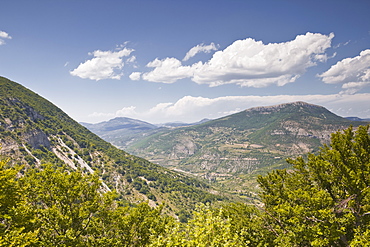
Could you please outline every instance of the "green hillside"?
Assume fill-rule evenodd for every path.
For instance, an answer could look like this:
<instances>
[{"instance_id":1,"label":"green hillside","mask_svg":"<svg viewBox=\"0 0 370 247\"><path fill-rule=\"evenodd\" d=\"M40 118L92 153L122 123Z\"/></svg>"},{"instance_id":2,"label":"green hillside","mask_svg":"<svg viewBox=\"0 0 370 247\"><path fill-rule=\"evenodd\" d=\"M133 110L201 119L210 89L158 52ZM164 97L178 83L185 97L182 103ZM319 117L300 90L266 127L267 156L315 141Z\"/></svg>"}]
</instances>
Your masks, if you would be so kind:
<instances>
[{"instance_id":1,"label":"green hillside","mask_svg":"<svg viewBox=\"0 0 370 247\"><path fill-rule=\"evenodd\" d=\"M0 154L11 157L13 165L20 164L32 168L37 168L46 163L51 163L56 166L66 165L72 169L80 169L86 173L98 173L104 183L106 190L116 190L122 202L148 202L153 206L158 205L163 202L167 204L166 211L178 213L193 208L196 202L220 201L223 197L217 193L212 194L208 191L214 191L208 184L151 163L144 159L136 157L116 148L88 130L79 124L50 102L22 86L5 78L0 77L0 143L1 147Z\"/></svg>"},{"instance_id":2,"label":"green hillside","mask_svg":"<svg viewBox=\"0 0 370 247\"><path fill-rule=\"evenodd\" d=\"M337 116L323 107L302 102L294 102L275 106L251 108L235 114L194 126L161 131L140 139L130 145L127 151L169 168L205 178L227 188L250 196L249 191L256 187L255 178L257 174L263 174L274 169L288 167L285 159L293 155L300 155L318 151L321 145L329 142L331 133L340 129L344 129L351 125L358 126L361 122L353 121Z\"/></svg>"},{"instance_id":3,"label":"green hillside","mask_svg":"<svg viewBox=\"0 0 370 247\"><path fill-rule=\"evenodd\" d=\"M163 206L152 208L145 203L127 205L117 202L115 193L106 191L102 194L102 184L97 173L89 174L51 165L44 165L30 169L8 165L9 159L0 159L0 246L125 246L135 247L186 246L190 247L201 246L341 246L368 246L370 234L370 188L370 139L369 126L361 126L354 132L352 127L333 134L329 145L323 147L316 155L312 154L305 159L301 157L286 160L293 166L289 169L275 170L264 176L259 176L257 180L261 188L259 195L262 203L258 205L249 205L241 203L205 204L197 204L188 221L178 221L162 212Z\"/></svg>"}]
</instances>

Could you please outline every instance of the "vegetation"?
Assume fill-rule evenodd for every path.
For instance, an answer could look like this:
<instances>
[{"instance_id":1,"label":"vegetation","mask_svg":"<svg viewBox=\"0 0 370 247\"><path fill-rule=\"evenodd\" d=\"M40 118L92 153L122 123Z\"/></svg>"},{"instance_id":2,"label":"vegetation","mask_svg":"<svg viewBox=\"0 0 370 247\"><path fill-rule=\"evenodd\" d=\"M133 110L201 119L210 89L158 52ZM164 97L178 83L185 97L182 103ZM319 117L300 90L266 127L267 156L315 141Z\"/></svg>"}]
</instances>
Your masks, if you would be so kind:
<instances>
[{"instance_id":1,"label":"vegetation","mask_svg":"<svg viewBox=\"0 0 370 247\"><path fill-rule=\"evenodd\" d=\"M343 132L338 132L332 135L331 145L323 147L318 155L309 155L306 161L302 158L290 159L287 161L295 166L293 170L278 170L258 179L262 189L261 197L264 204L265 219L274 236L273 243L282 246L369 246L370 232L370 148L369 127L360 126L355 135L351 127Z\"/></svg>"},{"instance_id":2,"label":"vegetation","mask_svg":"<svg viewBox=\"0 0 370 247\"><path fill-rule=\"evenodd\" d=\"M8 160L0 160L0 246L192 246L356 246L369 246L370 232L370 143L369 126L360 126L355 132L351 126L343 132L337 132L332 135L331 144L323 147L317 155L311 154L305 159L301 157L287 160L294 168L287 170L277 170L258 178L261 189L260 197L263 203L259 205L229 204L218 206L207 203L197 205L189 221L183 223L162 213L165 205L153 208L144 203L136 204L122 204L117 198L117 193L104 189L102 182L96 174L84 174L81 170L71 171L65 167L47 165L37 168L25 170L21 167L8 166Z\"/></svg>"},{"instance_id":3,"label":"vegetation","mask_svg":"<svg viewBox=\"0 0 370 247\"><path fill-rule=\"evenodd\" d=\"M101 182L96 175L85 175L80 171L69 172L63 168L58 168L48 165L41 170L32 169L26 171L23 177L17 178L18 169L6 166L6 161L2 160L0 164L0 171L1 189L0 204L1 208L0 215L0 246L143 246L148 243L150 237L156 236L164 231L164 226L171 223L174 219L161 214L162 207L153 209L144 203L130 206L120 205L116 200L116 194L112 192L103 192Z\"/></svg>"},{"instance_id":4,"label":"vegetation","mask_svg":"<svg viewBox=\"0 0 370 247\"><path fill-rule=\"evenodd\" d=\"M0 142L3 146L2 152L7 158L0 159L0 246L304 246L369 246L370 232L370 144L369 127L360 126L356 131L353 127L332 134L330 145L325 146L317 153L288 160L287 168L273 171L266 170L267 175L258 177L260 202L255 205L248 205L241 203L230 203L219 195L209 193L212 189L208 184L166 169L117 149L75 122L49 102L16 83L0 78ZM207 147L214 150L214 158L218 159L229 152L228 146L211 147L219 142L217 133L221 131L230 145L248 142L257 137L247 136L238 139L229 132L221 130L223 119L216 121L212 128L206 123L190 130L191 135L213 140ZM327 115L322 118L329 119L334 125L336 117ZM230 122L225 122L225 128L237 128ZM263 141L263 133L258 131L258 137ZM178 139L183 145L189 139ZM307 111L312 108L302 108L301 114ZM198 132L197 128L205 128L203 132ZM276 123L276 119L265 126ZM240 116L239 121L247 121ZM263 149L262 145L253 147Z\"/></svg>"},{"instance_id":5,"label":"vegetation","mask_svg":"<svg viewBox=\"0 0 370 247\"><path fill-rule=\"evenodd\" d=\"M50 163L59 167L66 165L70 171L78 169L87 174L95 174L103 181L105 186L111 190L115 190L121 202L143 202L150 201L151 205L168 204L163 210L174 215L186 211L183 215L189 215L197 202L212 202L225 200L225 196L209 193L212 189L209 185L196 179L174 172L154 164L144 159L129 154L106 142L76 122L61 110L42 97L16 83L0 77L0 143L3 147L1 153L11 158L10 163L14 165L23 165L25 169L39 169L44 164Z\"/></svg>"}]
</instances>

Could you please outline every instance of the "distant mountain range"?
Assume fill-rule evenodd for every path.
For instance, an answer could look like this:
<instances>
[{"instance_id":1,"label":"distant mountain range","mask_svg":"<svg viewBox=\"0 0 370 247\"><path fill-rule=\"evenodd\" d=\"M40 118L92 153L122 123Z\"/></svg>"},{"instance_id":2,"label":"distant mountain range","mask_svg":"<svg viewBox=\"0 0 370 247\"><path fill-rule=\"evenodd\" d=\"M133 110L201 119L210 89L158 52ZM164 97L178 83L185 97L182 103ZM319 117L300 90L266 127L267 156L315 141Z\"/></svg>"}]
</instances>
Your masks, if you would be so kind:
<instances>
[{"instance_id":1,"label":"distant mountain range","mask_svg":"<svg viewBox=\"0 0 370 247\"><path fill-rule=\"evenodd\" d=\"M255 107L238 113L214 120L206 120L193 124L173 123L157 125L129 118L118 118L98 124L83 123L86 127L79 124L54 105L30 90L5 78L0 77L0 155L10 157L10 165L20 164L29 167L40 168L42 164L51 163L57 166L65 166L69 169L80 169L87 173L98 173L103 182L104 190L116 190L122 202L130 203L146 201L153 206L166 202L165 210L171 214L184 214L195 206L197 202L215 202L229 199L230 192L237 194L239 198L233 200L253 197L253 191L257 190L255 177L272 169L289 168L284 158L300 155L309 152L316 152L322 144L328 143L331 133L338 130L346 128L350 125L357 126L367 124L364 120L342 118L320 106L299 102L290 103L267 107ZM126 151L121 150L101 139L99 136ZM212 186L203 179L213 182Z\"/></svg>"},{"instance_id":2,"label":"distant mountain range","mask_svg":"<svg viewBox=\"0 0 370 247\"><path fill-rule=\"evenodd\" d=\"M346 119L354 121L357 121L370 122L370 118L366 118L364 119L356 117L346 117Z\"/></svg>"},{"instance_id":3,"label":"distant mountain range","mask_svg":"<svg viewBox=\"0 0 370 247\"><path fill-rule=\"evenodd\" d=\"M209 119L204 119L198 122L192 123L173 122L158 124L153 124L143 121L135 119L124 117L119 117L106 121L94 124L82 122L80 124L84 126L97 135L121 149L126 150L130 145L132 143L139 139L143 138L145 136L150 135L163 130L181 127L191 126L201 124L211 120Z\"/></svg>"},{"instance_id":4,"label":"distant mountain range","mask_svg":"<svg viewBox=\"0 0 370 247\"><path fill-rule=\"evenodd\" d=\"M219 186L231 191L238 191L242 194L247 193L255 185L253 181L256 175L264 173L272 169L288 167L285 158L318 151L320 146L329 143L331 133L346 128L351 125L356 126L366 124L365 120L351 118L347 119L334 114L323 107L302 102L295 102L267 107L255 107L232 115L198 124L183 127L171 128L158 127L142 122L131 131L126 128L104 131L100 128L98 133L104 139L129 152L171 169L204 178L214 182ZM96 125L90 126L86 125L93 132ZM117 118L111 121L120 125ZM151 126L151 129L144 129L144 126ZM143 131L135 131L139 129Z\"/></svg>"},{"instance_id":5,"label":"distant mountain range","mask_svg":"<svg viewBox=\"0 0 370 247\"><path fill-rule=\"evenodd\" d=\"M42 164L50 163L56 166L64 166L68 169L80 169L87 173L98 173L104 184L103 190L116 190L121 201L125 203L149 202L153 206L163 203L167 205L164 210L172 214L189 211L199 202L207 202L227 199L206 183L183 174L170 170L141 158L129 154L116 148L73 120L61 110L51 103L30 90L5 78L0 77L0 155L10 158L10 165L18 164L27 167L40 168ZM127 133L146 131L159 128L155 126L141 121L128 119L116 119L99 125L94 129L94 125L88 126L98 133L109 132L115 133L119 130L126 129Z\"/></svg>"}]
</instances>

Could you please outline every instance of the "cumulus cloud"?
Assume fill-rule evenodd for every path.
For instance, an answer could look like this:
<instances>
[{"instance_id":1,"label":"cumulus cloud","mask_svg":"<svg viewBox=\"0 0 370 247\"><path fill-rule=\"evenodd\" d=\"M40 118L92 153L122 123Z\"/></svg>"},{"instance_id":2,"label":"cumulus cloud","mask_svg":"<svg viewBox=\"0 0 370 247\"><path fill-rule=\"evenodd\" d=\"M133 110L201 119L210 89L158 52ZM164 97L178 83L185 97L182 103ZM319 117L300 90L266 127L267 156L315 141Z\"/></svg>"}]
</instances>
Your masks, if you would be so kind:
<instances>
[{"instance_id":1,"label":"cumulus cloud","mask_svg":"<svg viewBox=\"0 0 370 247\"><path fill-rule=\"evenodd\" d=\"M216 45L213 43L212 43L209 45L204 45L203 43L201 44L196 46L192 48L188 51L183 59L183 61L186 61L193 57L197 54L201 52L208 53L210 53L212 51L216 51L217 49Z\"/></svg>"},{"instance_id":2,"label":"cumulus cloud","mask_svg":"<svg viewBox=\"0 0 370 247\"><path fill-rule=\"evenodd\" d=\"M181 61L175 58L167 58L160 60L156 58L155 60L145 65L150 68L154 68L154 70L143 74L142 77L145 80L154 82L169 83L173 83L180 79L187 78L193 76L194 70L200 63L190 66L182 66Z\"/></svg>"},{"instance_id":3,"label":"cumulus cloud","mask_svg":"<svg viewBox=\"0 0 370 247\"><path fill-rule=\"evenodd\" d=\"M129 107L125 107L117 111L115 114L117 117L123 117L128 115L132 115L131 116L136 114L136 108L135 106L131 106Z\"/></svg>"},{"instance_id":4,"label":"cumulus cloud","mask_svg":"<svg viewBox=\"0 0 370 247\"><path fill-rule=\"evenodd\" d=\"M236 41L224 50L216 52L210 61L203 65L195 74L192 80L200 84L208 84L212 86L234 83L242 86L255 87L265 87L272 84L276 84L281 86L294 81L305 72L307 68L316 65L316 61L322 60L322 56L327 48L331 46L331 40L334 36L333 34L327 35L308 33L304 35L298 35L294 40L281 43L271 43L266 45L259 41L250 38Z\"/></svg>"},{"instance_id":5,"label":"cumulus cloud","mask_svg":"<svg viewBox=\"0 0 370 247\"><path fill-rule=\"evenodd\" d=\"M130 107L124 107L121 109L120 109L113 113L107 113L97 112L93 112L93 113L88 115L89 118L98 119L105 119L103 120L111 119L117 117L125 117L129 116L135 118L133 117L138 117L138 115L136 112L136 107L132 106L128 106Z\"/></svg>"},{"instance_id":6,"label":"cumulus cloud","mask_svg":"<svg viewBox=\"0 0 370 247\"><path fill-rule=\"evenodd\" d=\"M186 96L173 103L173 102L160 103L145 111L139 111L133 106L123 108L113 113L96 113L89 115L93 119L100 119L101 121L120 116L135 118L153 123L160 123L177 121L188 122L195 122L205 118L215 119L253 107L262 106L266 106L297 101L302 101L323 106L341 116L347 116L370 117L370 113L367 106L370 105L370 93L363 93L365 94L347 95L336 94L326 95L286 95L264 96L229 96L213 98Z\"/></svg>"},{"instance_id":7,"label":"cumulus cloud","mask_svg":"<svg viewBox=\"0 0 370 247\"><path fill-rule=\"evenodd\" d=\"M343 89L342 93L354 93L366 86L370 86L370 48L361 52L360 55L353 58L346 58L338 62L325 72L317 76L322 78L323 82L330 84L342 84Z\"/></svg>"},{"instance_id":8,"label":"cumulus cloud","mask_svg":"<svg viewBox=\"0 0 370 247\"><path fill-rule=\"evenodd\" d=\"M128 56L135 50L126 48L121 48L120 50L114 51L105 51L97 50L88 54L95 57L82 63L78 67L72 71L70 71L70 74L85 79L89 79L98 81L104 79L120 79L123 74L122 69L124 66L123 58Z\"/></svg>"},{"instance_id":9,"label":"cumulus cloud","mask_svg":"<svg viewBox=\"0 0 370 247\"><path fill-rule=\"evenodd\" d=\"M173 83L179 79L190 78L195 82L199 84L207 84L211 86L217 86L227 84L236 84L249 87L265 87L274 84L281 86L293 82L303 74L310 67L315 66L317 62L321 62L326 61L327 57L324 51L331 46L331 41L335 34L324 35L317 33L307 33L304 35L298 35L294 40L286 42L265 44L261 41L257 41L250 38L243 40L238 40L223 50L215 52L210 60L205 63L199 62L189 66L183 66L179 60L175 58L166 58L162 60L156 59L148 64L147 67L152 67L155 69L143 74L143 79L149 81L167 83Z\"/></svg>"},{"instance_id":10,"label":"cumulus cloud","mask_svg":"<svg viewBox=\"0 0 370 247\"><path fill-rule=\"evenodd\" d=\"M141 79L141 72L134 72L130 74L129 77L131 80L136 81Z\"/></svg>"},{"instance_id":11,"label":"cumulus cloud","mask_svg":"<svg viewBox=\"0 0 370 247\"><path fill-rule=\"evenodd\" d=\"M12 37L7 33L3 31L0 31L0 45L4 45L6 43L4 39L12 39Z\"/></svg>"}]
</instances>

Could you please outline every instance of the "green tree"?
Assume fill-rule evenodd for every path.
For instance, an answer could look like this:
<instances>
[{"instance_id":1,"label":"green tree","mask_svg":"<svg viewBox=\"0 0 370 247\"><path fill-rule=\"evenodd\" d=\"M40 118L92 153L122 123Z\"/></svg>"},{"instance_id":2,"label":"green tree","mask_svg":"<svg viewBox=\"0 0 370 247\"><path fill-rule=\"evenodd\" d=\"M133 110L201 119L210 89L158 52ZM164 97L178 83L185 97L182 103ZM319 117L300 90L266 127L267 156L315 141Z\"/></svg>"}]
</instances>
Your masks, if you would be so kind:
<instances>
[{"instance_id":1,"label":"green tree","mask_svg":"<svg viewBox=\"0 0 370 247\"><path fill-rule=\"evenodd\" d=\"M248 205L241 203L229 203L224 206L222 212L223 218L229 220L231 225L231 232L237 234L239 241L243 243L243 245L248 246L268 246L273 236L264 226L264 222L261 216L261 210L256 206Z\"/></svg>"},{"instance_id":2,"label":"green tree","mask_svg":"<svg viewBox=\"0 0 370 247\"><path fill-rule=\"evenodd\" d=\"M245 246L242 239L237 233L232 231L231 219L224 217L222 208L213 208L208 204L199 204L193 213L193 217L186 224L178 222L166 226L166 233L157 237L156 239L152 239L150 246L165 246L170 247L174 246L189 247L202 247Z\"/></svg>"},{"instance_id":3,"label":"green tree","mask_svg":"<svg viewBox=\"0 0 370 247\"><path fill-rule=\"evenodd\" d=\"M37 241L36 234L37 236L37 231L30 230L28 226L33 223L33 219L29 216L29 211L22 197L21 187L20 187L17 179L17 175L20 169L18 168L7 167L8 160L2 158L0 161L0 246L26 246Z\"/></svg>"},{"instance_id":4,"label":"green tree","mask_svg":"<svg viewBox=\"0 0 370 247\"><path fill-rule=\"evenodd\" d=\"M98 232L90 236L88 246L120 246L135 247L148 246L152 238L156 238L165 232L166 226L171 225L174 219L161 213L162 209L162 206L156 208L152 208L146 203L140 203L140 204L128 206L121 206L100 212L94 219L92 230L93 229Z\"/></svg>"},{"instance_id":5,"label":"green tree","mask_svg":"<svg viewBox=\"0 0 370 247\"><path fill-rule=\"evenodd\" d=\"M52 165L46 165L38 169L30 169L20 172L22 168L6 167L6 160L0 160L0 246L129 246L148 246L151 238L155 238L164 233L165 229L175 220L171 217L162 215L162 206L153 209L146 203L127 206L120 206L115 193L104 190L101 182L97 174L85 174L80 171L72 171L64 167L56 167Z\"/></svg>"},{"instance_id":6,"label":"green tree","mask_svg":"<svg viewBox=\"0 0 370 247\"><path fill-rule=\"evenodd\" d=\"M118 238L120 239L123 244L122 246L128 246L133 247L146 246L150 244L151 238L155 238L161 235L165 232L166 227L173 225L174 219L168 216L161 214L163 205L156 208L152 208L146 203L141 203L132 207L121 207L117 209L114 213L119 234Z\"/></svg>"},{"instance_id":7,"label":"green tree","mask_svg":"<svg viewBox=\"0 0 370 247\"><path fill-rule=\"evenodd\" d=\"M46 165L43 170L31 170L27 172L21 182L24 189L25 199L35 216L34 228L38 231L38 245L43 246L86 246L90 239L102 232L92 229L95 216L113 206L113 194L108 192L103 193L101 183L97 174L86 175L79 171L69 171L64 168L56 168L51 165Z\"/></svg>"},{"instance_id":8,"label":"green tree","mask_svg":"<svg viewBox=\"0 0 370 247\"><path fill-rule=\"evenodd\" d=\"M274 236L271 245L278 246L369 246L367 238L370 234L370 147L369 126L360 126L355 133L352 127L344 131L332 134L330 146L324 146L317 155L310 154L306 161L301 157L287 161L294 166L292 170L277 170L264 177L259 177L258 181L262 189L261 198L264 204L266 227Z\"/></svg>"}]
</instances>

